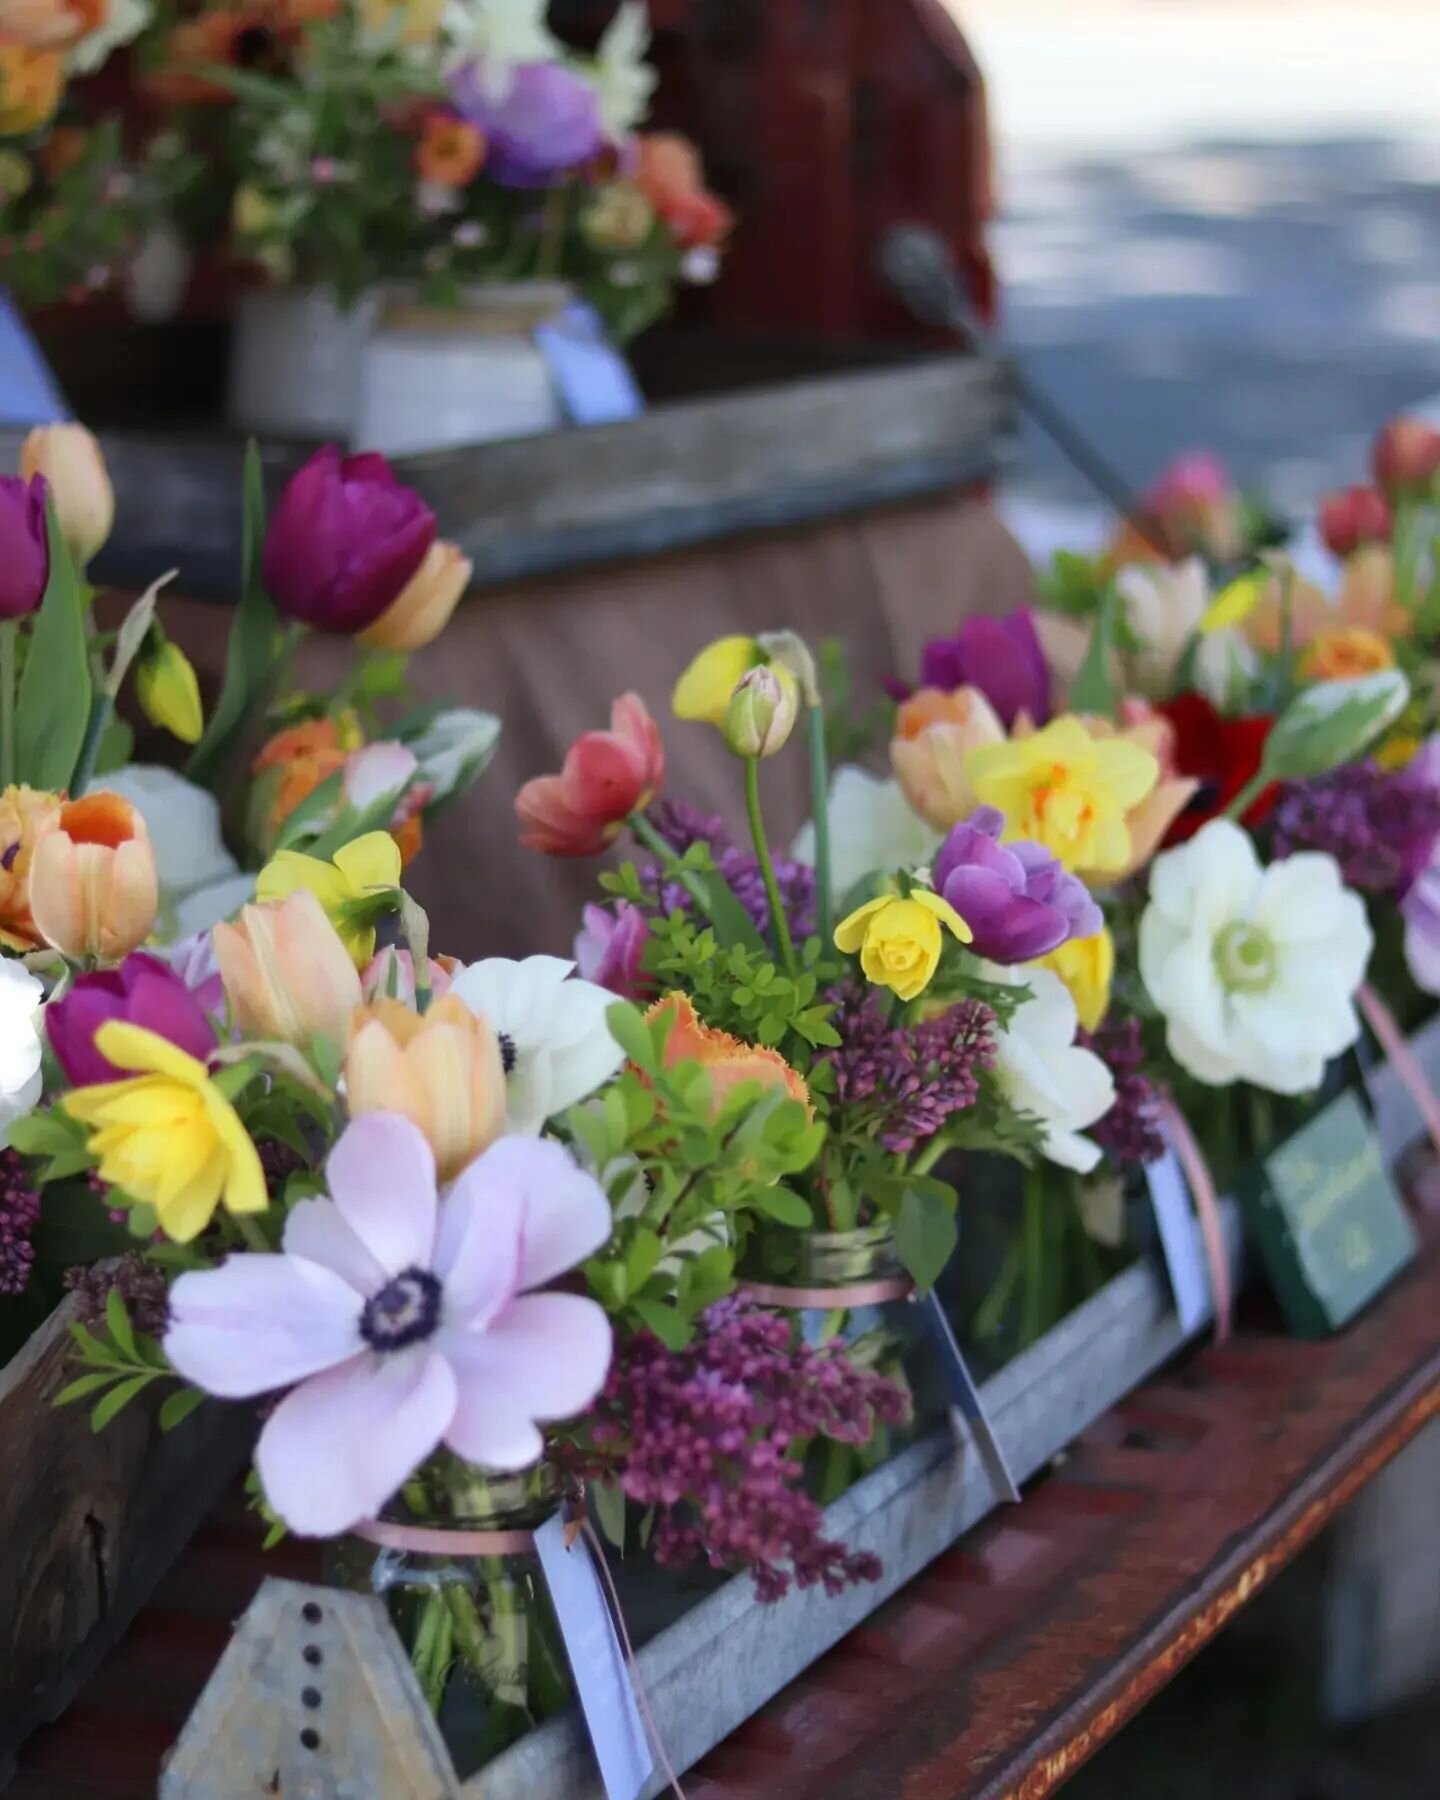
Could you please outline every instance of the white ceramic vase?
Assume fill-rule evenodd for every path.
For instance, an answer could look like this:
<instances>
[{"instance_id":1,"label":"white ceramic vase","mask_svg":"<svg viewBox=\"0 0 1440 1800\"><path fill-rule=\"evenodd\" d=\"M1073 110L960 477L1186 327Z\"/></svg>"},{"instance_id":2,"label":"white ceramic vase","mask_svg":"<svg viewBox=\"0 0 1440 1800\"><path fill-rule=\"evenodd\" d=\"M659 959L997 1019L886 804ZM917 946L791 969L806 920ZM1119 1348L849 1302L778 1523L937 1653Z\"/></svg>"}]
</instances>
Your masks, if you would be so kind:
<instances>
[{"instance_id":1,"label":"white ceramic vase","mask_svg":"<svg viewBox=\"0 0 1440 1800\"><path fill-rule=\"evenodd\" d=\"M326 289L277 289L248 292L239 298L234 317L229 376L228 413L232 426L263 437L351 440L358 410L362 352L380 306L375 295L363 295L353 308L343 311Z\"/></svg>"}]
</instances>

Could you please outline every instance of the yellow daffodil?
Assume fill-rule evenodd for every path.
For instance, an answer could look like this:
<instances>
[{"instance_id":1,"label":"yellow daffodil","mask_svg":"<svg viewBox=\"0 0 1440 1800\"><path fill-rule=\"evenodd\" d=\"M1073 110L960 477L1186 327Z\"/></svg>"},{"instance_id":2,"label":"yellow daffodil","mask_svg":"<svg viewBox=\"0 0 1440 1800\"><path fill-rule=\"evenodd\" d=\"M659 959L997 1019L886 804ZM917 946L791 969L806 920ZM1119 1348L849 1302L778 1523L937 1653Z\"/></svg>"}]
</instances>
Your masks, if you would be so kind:
<instances>
[{"instance_id":1,"label":"yellow daffodil","mask_svg":"<svg viewBox=\"0 0 1440 1800\"><path fill-rule=\"evenodd\" d=\"M375 954L376 899L399 886L402 866L401 853L389 832L368 832L339 850L331 861L288 850L279 852L259 873L256 886L257 898L262 903L280 900L302 888L316 896L358 969L364 967Z\"/></svg>"},{"instance_id":2,"label":"yellow daffodil","mask_svg":"<svg viewBox=\"0 0 1440 1800\"><path fill-rule=\"evenodd\" d=\"M261 1212L269 1204L265 1180L256 1148L231 1103L211 1079L204 1065L153 1031L112 1019L95 1032L95 1048L114 1066L135 1072L127 1079L79 1088L63 1096L60 1104L73 1118L93 1128L88 1141L103 1180L137 1201L153 1205L161 1228L175 1242L191 1242L210 1222L219 1204L235 1215Z\"/></svg>"},{"instance_id":3,"label":"yellow daffodil","mask_svg":"<svg viewBox=\"0 0 1440 1800\"><path fill-rule=\"evenodd\" d=\"M1118 876L1132 861L1132 840L1126 816L1154 791L1161 771L1155 754L1124 737L1092 735L1080 719L1068 714L1030 735L973 749L966 760L966 776L977 802L997 808L1005 818L1007 839L1025 838L1051 851L1067 871Z\"/></svg>"},{"instance_id":4,"label":"yellow daffodil","mask_svg":"<svg viewBox=\"0 0 1440 1800\"><path fill-rule=\"evenodd\" d=\"M715 640L695 657L678 679L672 697L672 709L675 717L683 721L708 723L718 728L722 726L735 688L750 669L766 660L760 644L752 637L733 635Z\"/></svg>"},{"instance_id":5,"label":"yellow daffodil","mask_svg":"<svg viewBox=\"0 0 1440 1800\"><path fill-rule=\"evenodd\" d=\"M892 989L903 1002L915 999L930 983L939 965L943 946L942 926L963 944L972 940L971 928L943 898L932 891L916 889L908 899L895 895L882 896L858 908L836 927L833 943L843 954L859 953L863 972L872 983Z\"/></svg>"},{"instance_id":6,"label":"yellow daffodil","mask_svg":"<svg viewBox=\"0 0 1440 1800\"><path fill-rule=\"evenodd\" d=\"M148 721L186 744L197 745L203 732L204 720L198 680L195 669L178 645L166 639L153 654L145 657L137 667L135 682L137 702Z\"/></svg>"},{"instance_id":7,"label":"yellow daffodil","mask_svg":"<svg viewBox=\"0 0 1440 1800\"><path fill-rule=\"evenodd\" d=\"M1047 956L1037 959L1038 965L1050 968L1066 986L1075 1004L1080 1024L1087 1031L1097 1031L1108 1010L1115 963L1114 941L1108 928L1090 937L1070 940Z\"/></svg>"}]
</instances>

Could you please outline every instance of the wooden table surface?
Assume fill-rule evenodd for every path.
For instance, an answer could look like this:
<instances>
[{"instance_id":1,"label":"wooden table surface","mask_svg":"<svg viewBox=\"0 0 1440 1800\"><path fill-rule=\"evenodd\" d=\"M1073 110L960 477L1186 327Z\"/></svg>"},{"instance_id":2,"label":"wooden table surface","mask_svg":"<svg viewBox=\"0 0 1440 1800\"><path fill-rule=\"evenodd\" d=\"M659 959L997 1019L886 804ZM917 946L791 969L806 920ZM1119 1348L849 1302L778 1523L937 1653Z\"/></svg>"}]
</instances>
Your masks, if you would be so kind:
<instances>
[{"instance_id":1,"label":"wooden table surface","mask_svg":"<svg viewBox=\"0 0 1440 1800\"><path fill-rule=\"evenodd\" d=\"M1194 1350L1099 1421L1031 1491L1020 1508L997 1515L926 1571L684 1779L689 1800L1043 1800L1151 1697L1440 1410L1440 1230L1426 1220L1421 1260L1344 1335L1311 1344L1286 1339L1261 1301L1226 1346ZM69 1713L30 1741L6 1800L135 1800L154 1793L157 1768L263 1571L315 1579L314 1548L291 1544L262 1561L251 1524L234 1504L210 1522Z\"/></svg>"}]
</instances>

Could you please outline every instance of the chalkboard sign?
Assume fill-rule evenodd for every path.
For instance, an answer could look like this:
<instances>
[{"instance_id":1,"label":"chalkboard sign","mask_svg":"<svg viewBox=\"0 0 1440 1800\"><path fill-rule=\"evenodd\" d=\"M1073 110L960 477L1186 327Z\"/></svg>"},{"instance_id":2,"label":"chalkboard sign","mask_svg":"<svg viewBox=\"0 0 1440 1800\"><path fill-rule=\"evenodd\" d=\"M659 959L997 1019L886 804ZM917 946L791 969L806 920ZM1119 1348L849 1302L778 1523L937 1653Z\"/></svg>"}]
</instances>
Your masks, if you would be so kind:
<instances>
[{"instance_id":1,"label":"chalkboard sign","mask_svg":"<svg viewBox=\"0 0 1440 1800\"><path fill-rule=\"evenodd\" d=\"M1240 1179L1239 1188L1246 1221L1292 1329L1301 1337L1319 1337L1338 1330L1384 1289L1417 1253L1416 1234L1390 1175L1376 1132L1355 1093L1341 1094Z\"/></svg>"}]
</instances>

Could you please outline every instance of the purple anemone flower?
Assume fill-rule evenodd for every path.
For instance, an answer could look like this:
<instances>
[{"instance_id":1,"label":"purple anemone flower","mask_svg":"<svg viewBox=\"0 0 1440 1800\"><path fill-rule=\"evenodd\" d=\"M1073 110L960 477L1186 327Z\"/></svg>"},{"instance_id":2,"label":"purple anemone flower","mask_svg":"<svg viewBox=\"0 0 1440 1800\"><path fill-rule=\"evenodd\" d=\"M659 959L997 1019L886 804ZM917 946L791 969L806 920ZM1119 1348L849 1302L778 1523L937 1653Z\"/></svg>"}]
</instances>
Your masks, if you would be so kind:
<instances>
[{"instance_id":1,"label":"purple anemone flower","mask_svg":"<svg viewBox=\"0 0 1440 1800\"><path fill-rule=\"evenodd\" d=\"M500 185L515 188L544 188L597 155L606 141L595 87L560 63L538 62L519 66L496 99L488 92L482 64L473 62L458 68L450 78L451 97L460 113L484 133L486 144L485 174Z\"/></svg>"}]
</instances>

